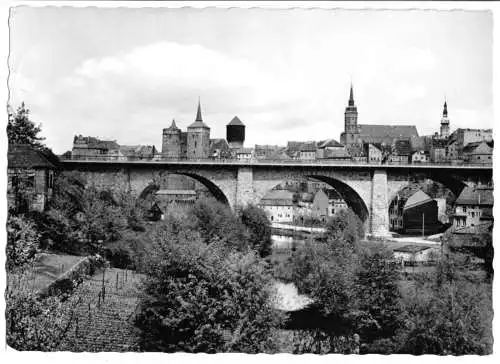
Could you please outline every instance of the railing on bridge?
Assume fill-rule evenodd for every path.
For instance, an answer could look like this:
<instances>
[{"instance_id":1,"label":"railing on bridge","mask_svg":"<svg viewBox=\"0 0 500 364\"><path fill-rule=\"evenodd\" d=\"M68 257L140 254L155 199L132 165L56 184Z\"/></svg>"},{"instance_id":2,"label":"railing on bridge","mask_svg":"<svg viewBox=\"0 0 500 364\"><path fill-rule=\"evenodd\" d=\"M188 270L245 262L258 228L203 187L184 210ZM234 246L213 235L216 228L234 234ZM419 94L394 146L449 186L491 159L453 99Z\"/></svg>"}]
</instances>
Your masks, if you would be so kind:
<instances>
[{"instance_id":1,"label":"railing on bridge","mask_svg":"<svg viewBox=\"0 0 500 364\"><path fill-rule=\"evenodd\" d=\"M226 158L194 158L170 157L159 154L148 156L115 156L103 155L81 156L59 156L63 162L68 161L123 162L147 162L156 163L161 162L172 163L213 164L227 164L250 165L266 164L285 165L295 164L298 165L304 164L327 165L349 165L372 166L379 165L406 166L410 167L415 166L452 166L475 167L492 167L492 163L473 163L462 161L430 162L415 162L417 163L393 162L389 161L384 163L377 162L377 163L364 160L343 160L321 159L302 160L300 159L260 159L256 158L248 159Z\"/></svg>"}]
</instances>

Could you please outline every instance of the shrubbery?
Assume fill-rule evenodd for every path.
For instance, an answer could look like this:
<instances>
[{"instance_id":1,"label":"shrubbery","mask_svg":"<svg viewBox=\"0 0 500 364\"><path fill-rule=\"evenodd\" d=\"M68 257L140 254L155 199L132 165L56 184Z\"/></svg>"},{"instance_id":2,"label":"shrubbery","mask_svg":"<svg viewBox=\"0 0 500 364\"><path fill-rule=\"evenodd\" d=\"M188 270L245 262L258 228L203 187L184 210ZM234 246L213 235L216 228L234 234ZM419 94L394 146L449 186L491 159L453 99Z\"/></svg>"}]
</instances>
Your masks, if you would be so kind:
<instances>
[{"instance_id":1,"label":"shrubbery","mask_svg":"<svg viewBox=\"0 0 500 364\"><path fill-rule=\"evenodd\" d=\"M7 235L6 262L7 270L12 271L17 267L21 267L32 261L39 250L40 238L33 222L21 216L9 216L7 222Z\"/></svg>"},{"instance_id":2,"label":"shrubbery","mask_svg":"<svg viewBox=\"0 0 500 364\"><path fill-rule=\"evenodd\" d=\"M142 347L146 350L200 352L266 352L275 350L274 333L281 321L279 313L272 308L271 276L265 264L247 245L245 240L237 241L231 240L245 238L246 232L241 222L224 207L211 205L201 201L196 208L187 212L170 212L154 237L155 249L147 267L148 278L145 284L146 297L143 301L136 323L143 333ZM209 213L209 219L202 212Z\"/></svg>"}]
</instances>

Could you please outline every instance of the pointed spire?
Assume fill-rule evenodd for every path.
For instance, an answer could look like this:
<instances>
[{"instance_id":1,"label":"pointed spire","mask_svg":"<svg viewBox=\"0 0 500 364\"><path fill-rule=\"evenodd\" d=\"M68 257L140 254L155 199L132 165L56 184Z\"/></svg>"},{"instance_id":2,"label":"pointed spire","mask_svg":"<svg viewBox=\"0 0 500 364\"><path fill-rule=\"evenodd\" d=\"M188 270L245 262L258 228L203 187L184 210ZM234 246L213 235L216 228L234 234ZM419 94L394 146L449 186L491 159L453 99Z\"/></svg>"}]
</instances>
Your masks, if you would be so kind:
<instances>
[{"instance_id":1,"label":"pointed spire","mask_svg":"<svg viewBox=\"0 0 500 364\"><path fill-rule=\"evenodd\" d=\"M176 123L175 122L175 118L173 118L171 126L171 129L177 129Z\"/></svg>"},{"instance_id":2,"label":"pointed spire","mask_svg":"<svg viewBox=\"0 0 500 364\"><path fill-rule=\"evenodd\" d=\"M445 99L443 111L443 117L447 117L448 115L447 107L447 103L446 99Z\"/></svg>"},{"instance_id":3,"label":"pointed spire","mask_svg":"<svg viewBox=\"0 0 500 364\"><path fill-rule=\"evenodd\" d=\"M352 82L351 81L350 94L349 101L348 105L350 106L354 106L353 88Z\"/></svg>"},{"instance_id":4,"label":"pointed spire","mask_svg":"<svg viewBox=\"0 0 500 364\"><path fill-rule=\"evenodd\" d=\"M201 106L200 97L199 99L197 113L196 120L194 121L203 121L202 119Z\"/></svg>"}]
</instances>

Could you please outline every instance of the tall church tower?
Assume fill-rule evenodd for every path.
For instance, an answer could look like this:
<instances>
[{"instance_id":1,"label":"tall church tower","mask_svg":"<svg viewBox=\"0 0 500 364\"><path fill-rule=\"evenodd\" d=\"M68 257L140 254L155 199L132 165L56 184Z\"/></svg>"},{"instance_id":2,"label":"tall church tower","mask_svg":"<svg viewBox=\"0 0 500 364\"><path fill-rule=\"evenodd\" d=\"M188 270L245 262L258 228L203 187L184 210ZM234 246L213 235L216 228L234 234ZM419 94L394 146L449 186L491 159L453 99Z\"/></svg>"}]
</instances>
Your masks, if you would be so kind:
<instances>
[{"instance_id":1,"label":"tall church tower","mask_svg":"<svg viewBox=\"0 0 500 364\"><path fill-rule=\"evenodd\" d=\"M450 129L449 124L450 122L448 116L447 106L447 102L445 100L444 105L443 112L441 120L440 133L440 137L443 139L447 139L449 136L449 131Z\"/></svg>"},{"instance_id":2,"label":"tall church tower","mask_svg":"<svg viewBox=\"0 0 500 364\"><path fill-rule=\"evenodd\" d=\"M196 119L194 123L187 127L187 158L207 158L209 155L210 133L210 128L203 122L201 110L201 105L199 100Z\"/></svg>"},{"instance_id":3,"label":"tall church tower","mask_svg":"<svg viewBox=\"0 0 500 364\"><path fill-rule=\"evenodd\" d=\"M357 122L358 120L358 116L357 107L355 106L353 94L353 87L351 83L349 102L348 100L348 105L345 110L345 124L344 133L341 134L341 142L347 146L351 144L359 143L359 130Z\"/></svg>"}]
</instances>

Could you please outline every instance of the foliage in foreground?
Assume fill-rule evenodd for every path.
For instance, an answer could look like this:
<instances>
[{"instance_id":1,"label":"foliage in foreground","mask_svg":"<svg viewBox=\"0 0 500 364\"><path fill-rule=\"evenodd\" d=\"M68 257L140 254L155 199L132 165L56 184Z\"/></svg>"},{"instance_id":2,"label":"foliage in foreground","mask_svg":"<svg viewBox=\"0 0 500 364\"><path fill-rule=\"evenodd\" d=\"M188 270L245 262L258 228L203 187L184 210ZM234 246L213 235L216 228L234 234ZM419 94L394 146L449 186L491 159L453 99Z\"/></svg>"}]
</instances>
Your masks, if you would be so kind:
<instances>
[{"instance_id":1,"label":"foliage in foreground","mask_svg":"<svg viewBox=\"0 0 500 364\"><path fill-rule=\"evenodd\" d=\"M5 296L6 308L5 314L6 320L6 341L9 346L17 350L42 351L52 351L60 349L60 345L74 321L75 308L79 303L78 299L73 300L69 304L65 304L57 297L52 296L44 299L39 298L32 292L16 289L8 289Z\"/></svg>"},{"instance_id":2,"label":"foliage in foreground","mask_svg":"<svg viewBox=\"0 0 500 364\"><path fill-rule=\"evenodd\" d=\"M272 291L270 285L272 279L263 261L250 249L242 249L241 244L229 240L220 235L220 231L214 231L204 219L200 225L195 223L196 217L185 213L175 212L167 215L162 229L158 231L154 240L155 250L147 268L148 278L145 283L145 297L141 304L141 309L135 324L142 330L142 345L144 350L172 352L178 351L193 352L244 352L251 353L275 351L274 330L280 325L281 316L272 306ZM222 216L210 216L216 221L223 223L218 227L223 230L230 228L225 219L227 215L224 211ZM186 229L186 223L197 228ZM240 232L236 232L229 237L239 236Z\"/></svg>"},{"instance_id":3,"label":"foliage in foreground","mask_svg":"<svg viewBox=\"0 0 500 364\"><path fill-rule=\"evenodd\" d=\"M39 249L39 235L36 230L34 224L29 220L21 216L9 216L7 222L7 233L6 262L7 270L10 271L22 267L33 260Z\"/></svg>"}]
</instances>

